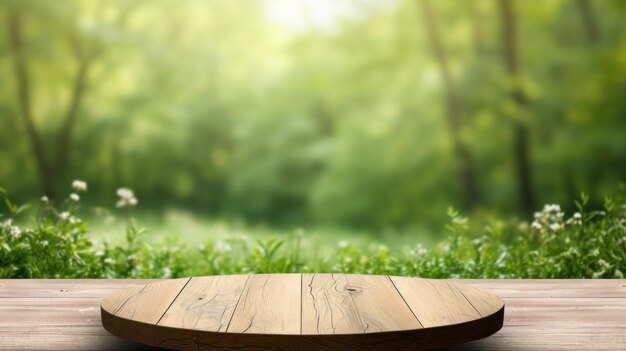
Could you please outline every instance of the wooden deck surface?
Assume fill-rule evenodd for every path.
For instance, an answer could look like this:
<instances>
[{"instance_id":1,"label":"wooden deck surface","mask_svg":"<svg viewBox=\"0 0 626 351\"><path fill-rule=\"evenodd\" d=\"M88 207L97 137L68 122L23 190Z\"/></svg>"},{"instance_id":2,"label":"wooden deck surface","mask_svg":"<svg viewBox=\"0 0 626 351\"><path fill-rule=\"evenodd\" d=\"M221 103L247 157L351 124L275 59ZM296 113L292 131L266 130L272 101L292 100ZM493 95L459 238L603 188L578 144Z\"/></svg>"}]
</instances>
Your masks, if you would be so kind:
<instances>
[{"instance_id":1,"label":"wooden deck surface","mask_svg":"<svg viewBox=\"0 0 626 351\"><path fill-rule=\"evenodd\" d=\"M504 328L489 338L466 344L453 350L626 350L626 280L460 280L463 284L487 290L500 296L506 304ZM102 298L121 289L144 285L151 280L0 280L0 350L149 350L153 348L127 342L110 335L101 325L99 306Z\"/></svg>"}]
</instances>

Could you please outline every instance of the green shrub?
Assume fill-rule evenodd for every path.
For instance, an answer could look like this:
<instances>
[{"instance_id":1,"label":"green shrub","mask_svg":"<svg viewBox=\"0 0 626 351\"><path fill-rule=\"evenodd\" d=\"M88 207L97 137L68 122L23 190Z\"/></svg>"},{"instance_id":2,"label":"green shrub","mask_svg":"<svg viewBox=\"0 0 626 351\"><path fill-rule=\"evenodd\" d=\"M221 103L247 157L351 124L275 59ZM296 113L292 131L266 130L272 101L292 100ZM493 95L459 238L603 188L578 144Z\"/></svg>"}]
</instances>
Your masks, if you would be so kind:
<instances>
[{"instance_id":1,"label":"green shrub","mask_svg":"<svg viewBox=\"0 0 626 351\"><path fill-rule=\"evenodd\" d=\"M451 208L448 212L450 223L446 226L450 236L434 249L428 250L420 245L394 250L377 243L363 248L341 240L333 254L324 257L301 245L302 230L282 240L253 241L248 237L234 236L226 240L211 241L194 249L188 248L169 238L165 244L154 246L142 241L143 229L139 229L130 217L130 208L138 203L130 189L122 189L118 206L125 210L127 225L125 242L121 245L95 244L90 240L88 224L79 218L80 198L75 192L58 207L44 197L30 227L19 227L15 220L30 207L13 204L4 190L0 190L5 199L6 211L0 215L0 278L170 278L187 276L244 273L299 272L334 272L396 275L441 278L622 278L626 265L626 206L622 199L607 198L601 210L587 211L588 196L584 194L575 202L578 211L567 218L558 205L547 205L534 215L533 223L512 220L490 219L483 224L473 223ZM87 191L85 186L74 187L75 191Z\"/></svg>"}]
</instances>

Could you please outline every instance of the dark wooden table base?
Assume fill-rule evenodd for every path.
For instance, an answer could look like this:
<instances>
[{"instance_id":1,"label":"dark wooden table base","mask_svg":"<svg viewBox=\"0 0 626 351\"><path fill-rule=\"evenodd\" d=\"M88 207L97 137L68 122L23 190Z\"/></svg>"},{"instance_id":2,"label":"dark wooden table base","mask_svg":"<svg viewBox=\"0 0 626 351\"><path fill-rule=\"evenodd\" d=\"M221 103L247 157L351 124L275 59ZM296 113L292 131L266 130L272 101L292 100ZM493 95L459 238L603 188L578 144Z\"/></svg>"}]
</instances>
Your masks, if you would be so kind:
<instances>
[{"instance_id":1,"label":"dark wooden table base","mask_svg":"<svg viewBox=\"0 0 626 351\"><path fill-rule=\"evenodd\" d=\"M496 294L504 300L506 307L504 327L496 335L448 350L626 350L626 280L461 280L463 284L487 290ZM101 325L99 306L102 298L118 290L146 284L149 280L0 280L0 350L155 350L149 347L121 340L105 331Z\"/></svg>"}]
</instances>

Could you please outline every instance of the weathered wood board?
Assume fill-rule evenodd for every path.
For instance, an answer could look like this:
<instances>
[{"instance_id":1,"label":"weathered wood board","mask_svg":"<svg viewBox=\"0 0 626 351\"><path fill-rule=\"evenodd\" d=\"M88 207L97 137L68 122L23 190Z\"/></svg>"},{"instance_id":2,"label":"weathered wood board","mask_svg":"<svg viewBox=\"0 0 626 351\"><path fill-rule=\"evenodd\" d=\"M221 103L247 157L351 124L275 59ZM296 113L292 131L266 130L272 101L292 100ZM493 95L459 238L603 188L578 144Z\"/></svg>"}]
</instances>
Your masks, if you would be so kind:
<instances>
[{"instance_id":1,"label":"weathered wood board","mask_svg":"<svg viewBox=\"0 0 626 351\"><path fill-rule=\"evenodd\" d=\"M450 348L444 350L605 350L626 350L626 280L457 280L464 286L482 289L500 296L507 306L503 329L490 337ZM103 298L121 290L140 287L157 280L75 279L49 279L35 280L0 280L0 350L153 350L160 349L123 340L108 333L101 325L100 306ZM332 328L332 323L349 325L357 316L341 298L329 296L324 308L346 311L326 324L321 324L321 330ZM340 280L336 283L326 280L316 280L314 286L335 284L339 290L346 284ZM309 282L303 274L303 283ZM313 292L319 294L319 288Z\"/></svg>"},{"instance_id":2,"label":"weathered wood board","mask_svg":"<svg viewBox=\"0 0 626 351\"><path fill-rule=\"evenodd\" d=\"M496 332L503 326L504 303L494 294L445 280L437 280L369 275L337 274L257 274L251 275L197 277L149 283L142 287L123 290L104 299L102 305L102 325L113 334L125 339L178 350L253 349L331 350L351 348L362 350L392 349L397 350L423 350L458 344L486 337Z\"/></svg>"}]
</instances>

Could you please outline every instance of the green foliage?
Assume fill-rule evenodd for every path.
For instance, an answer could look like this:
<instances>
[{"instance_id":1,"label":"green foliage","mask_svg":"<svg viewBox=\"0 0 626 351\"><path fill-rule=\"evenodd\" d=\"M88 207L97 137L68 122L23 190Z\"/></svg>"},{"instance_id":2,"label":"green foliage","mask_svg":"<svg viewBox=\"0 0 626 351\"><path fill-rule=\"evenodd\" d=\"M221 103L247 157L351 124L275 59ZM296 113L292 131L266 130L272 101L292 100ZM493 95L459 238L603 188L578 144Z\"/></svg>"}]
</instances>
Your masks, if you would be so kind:
<instances>
[{"instance_id":1,"label":"green foliage","mask_svg":"<svg viewBox=\"0 0 626 351\"><path fill-rule=\"evenodd\" d=\"M12 193L22 203L37 197L45 180L54 179L58 190L75 175L95 185L91 202L108 202L117 184L125 184L136 190L146 208L160 210L177 207L218 218L241 218L253 223L342 226L376 231L382 228L402 229L417 225L441 228L449 204L462 209L462 183L458 176L438 60L429 45L418 1L326 0L323 5L305 6L311 1L237 0L185 0L173 6L168 0L49 1L45 0L0 1L0 184L10 184ZM450 79L462 107L459 135L468 148L480 192L479 208L496 208L504 215L529 215L519 212L512 123L519 121L529 128L528 150L533 191L537 203L568 203L582 189L598 195L594 207L626 173L626 98L626 45L625 8L619 0L589 1L597 39L590 40L579 0L512 1L517 21L518 78L506 75L503 60L503 30L497 0L431 1L450 68ZM19 14L22 25L22 52L30 80L28 101L19 100L20 86L14 60L17 49L9 38L9 13ZM77 111L71 129L66 167L55 168L59 139L69 111ZM41 169L23 116L26 103L51 170ZM506 93L515 87L524 94L528 105L522 108ZM93 53L83 84L77 80L85 55ZM84 89L76 107L70 103L77 87ZM273 17L288 15L290 26Z\"/></svg>"},{"instance_id":2,"label":"green foliage","mask_svg":"<svg viewBox=\"0 0 626 351\"><path fill-rule=\"evenodd\" d=\"M332 272L399 275L441 278L623 278L626 267L626 205L622 197L606 198L602 209L588 210L589 195L583 194L575 201L578 211L566 218L559 205L547 205L535 215L532 224L518 220L487 219L474 222L460 215L457 210L449 208L448 238L429 251L420 245L393 250L384 245L373 244L363 247L340 241L332 253L321 256L313 247L301 247L301 239L306 235L301 229L284 239L253 240L245 236L233 236L225 240L211 241L194 249L186 248L170 238L164 245L154 246L142 241L143 230L128 220L125 242L119 245L95 244L89 239L88 225L78 217L79 202L68 198L59 209L46 201L38 212L31 227L20 227L15 223L21 211L5 196L7 210L0 219L0 278L171 278L198 275L293 272Z\"/></svg>"}]
</instances>

